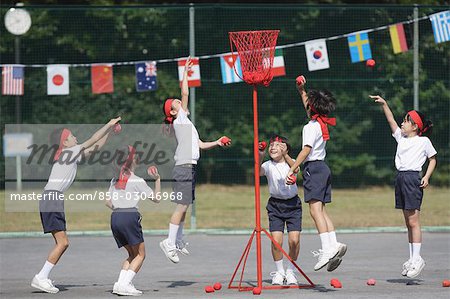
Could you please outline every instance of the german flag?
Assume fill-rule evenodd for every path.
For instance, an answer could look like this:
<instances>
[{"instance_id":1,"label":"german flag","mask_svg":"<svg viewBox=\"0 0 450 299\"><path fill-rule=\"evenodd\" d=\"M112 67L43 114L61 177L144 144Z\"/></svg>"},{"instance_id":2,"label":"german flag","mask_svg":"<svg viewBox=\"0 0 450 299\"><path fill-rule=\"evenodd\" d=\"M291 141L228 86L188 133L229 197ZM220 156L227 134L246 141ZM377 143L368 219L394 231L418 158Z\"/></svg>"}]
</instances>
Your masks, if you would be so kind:
<instances>
[{"instance_id":1,"label":"german flag","mask_svg":"<svg viewBox=\"0 0 450 299\"><path fill-rule=\"evenodd\" d=\"M408 42L405 33L404 27L402 23L400 23L393 25L389 26L389 30L392 44L395 55L396 54L408 51Z\"/></svg>"}]
</instances>

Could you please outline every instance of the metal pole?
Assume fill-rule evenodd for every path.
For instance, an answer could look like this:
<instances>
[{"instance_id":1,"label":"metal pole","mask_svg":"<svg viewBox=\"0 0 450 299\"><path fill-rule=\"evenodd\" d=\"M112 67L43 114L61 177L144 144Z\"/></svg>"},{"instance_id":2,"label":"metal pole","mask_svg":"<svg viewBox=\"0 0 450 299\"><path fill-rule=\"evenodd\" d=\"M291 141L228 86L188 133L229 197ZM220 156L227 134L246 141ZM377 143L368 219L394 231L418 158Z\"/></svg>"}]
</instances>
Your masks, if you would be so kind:
<instances>
[{"instance_id":1,"label":"metal pole","mask_svg":"<svg viewBox=\"0 0 450 299\"><path fill-rule=\"evenodd\" d=\"M190 2L189 15L189 54L191 57L195 57L195 11L194 4ZM189 104L190 117L193 124L195 125L195 88L190 88L189 95L190 95ZM196 207L195 200L192 204L191 217L191 230L196 230Z\"/></svg>"},{"instance_id":2,"label":"metal pole","mask_svg":"<svg viewBox=\"0 0 450 299\"><path fill-rule=\"evenodd\" d=\"M17 191L21 191L22 189L22 181L21 160L21 156L17 155L19 156L16 156L16 177L17 175L16 187ZM21 96L16 96L16 108L15 106L16 114L16 119L17 129L19 133L21 131L20 126L22 120L21 119ZM15 40L15 62L16 64L20 64L20 37L16 35Z\"/></svg>"},{"instance_id":3,"label":"metal pole","mask_svg":"<svg viewBox=\"0 0 450 299\"><path fill-rule=\"evenodd\" d=\"M414 20L413 54L413 61L414 59L413 66L413 72L414 92L414 102L413 106L415 110L419 110L419 28L418 13L418 9L417 5L415 5L413 14Z\"/></svg>"}]
</instances>

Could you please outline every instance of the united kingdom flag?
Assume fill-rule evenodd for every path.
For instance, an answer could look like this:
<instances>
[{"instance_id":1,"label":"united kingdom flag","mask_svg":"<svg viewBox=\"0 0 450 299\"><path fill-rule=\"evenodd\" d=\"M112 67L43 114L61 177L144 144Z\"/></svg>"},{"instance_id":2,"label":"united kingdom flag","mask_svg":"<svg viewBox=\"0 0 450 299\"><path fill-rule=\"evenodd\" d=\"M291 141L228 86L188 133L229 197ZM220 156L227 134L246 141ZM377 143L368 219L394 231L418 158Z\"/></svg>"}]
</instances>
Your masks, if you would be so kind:
<instances>
[{"instance_id":1,"label":"united kingdom flag","mask_svg":"<svg viewBox=\"0 0 450 299\"><path fill-rule=\"evenodd\" d=\"M157 90L157 69L155 60L150 62L139 63L135 64L136 76L136 91L140 92Z\"/></svg>"}]
</instances>

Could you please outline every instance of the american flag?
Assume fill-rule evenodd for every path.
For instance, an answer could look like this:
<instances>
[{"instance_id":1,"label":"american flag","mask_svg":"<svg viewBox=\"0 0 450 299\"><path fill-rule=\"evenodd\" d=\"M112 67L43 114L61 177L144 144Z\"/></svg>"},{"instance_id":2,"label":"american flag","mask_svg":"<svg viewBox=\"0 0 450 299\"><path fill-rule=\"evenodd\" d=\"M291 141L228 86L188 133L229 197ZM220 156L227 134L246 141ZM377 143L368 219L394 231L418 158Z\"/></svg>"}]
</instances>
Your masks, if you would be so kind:
<instances>
[{"instance_id":1,"label":"american flag","mask_svg":"<svg viewBox=\"0 0 450 299\"><path fill-rule=\"evenodd\" d=\"M2 95L24 95L24 66L3 66L2 73Z\"/></svg>"}]
</instances>

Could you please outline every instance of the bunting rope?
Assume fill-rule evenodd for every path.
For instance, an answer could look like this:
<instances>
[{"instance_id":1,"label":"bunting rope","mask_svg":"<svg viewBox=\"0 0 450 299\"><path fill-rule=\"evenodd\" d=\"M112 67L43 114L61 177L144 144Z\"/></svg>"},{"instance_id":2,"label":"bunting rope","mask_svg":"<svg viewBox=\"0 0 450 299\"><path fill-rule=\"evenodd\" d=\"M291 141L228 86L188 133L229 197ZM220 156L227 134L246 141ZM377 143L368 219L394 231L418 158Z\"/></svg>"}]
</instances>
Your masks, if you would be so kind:
<instances>
[{"instance_id":1,"label":"bunting rope","mask_svg":"<svg viewBox=\"0 0 450 299\"><path fill-rule=\"evenodd\" d=\"M412 19L407 21L399 22L393 24L380 26L375 28L367 29L344 34L334 36L325 38L320 38L301 42L293 43L277 46L276 49L281 49L302 46L312 41L322 40L327 41L336 40L341 38L345 38L355 34L362 33L369 33L387 29L392 25L401 24L409 24L417 21L417 22L429 19L430 15L427 15L416 19ZM177 62L186 58L187 57L182 57L178 58L165 59L153 60L145 60L122 62L91 63L75 64L67 64L61 63L51 64L49 65L62 65L70 67L89 67L97 65L121 66L128 65L134 65L140 63L144 63L150 61L154 61L159 64L164 63L173 62ZM0 66L19 66L37 68L47 67L49 64L33 64L29 65L19 64L0 64ZM229 53L230 52L209 55L196 56L195 58L202 59L207 59L221 57Z\"/></svg>"}]
</instances>

